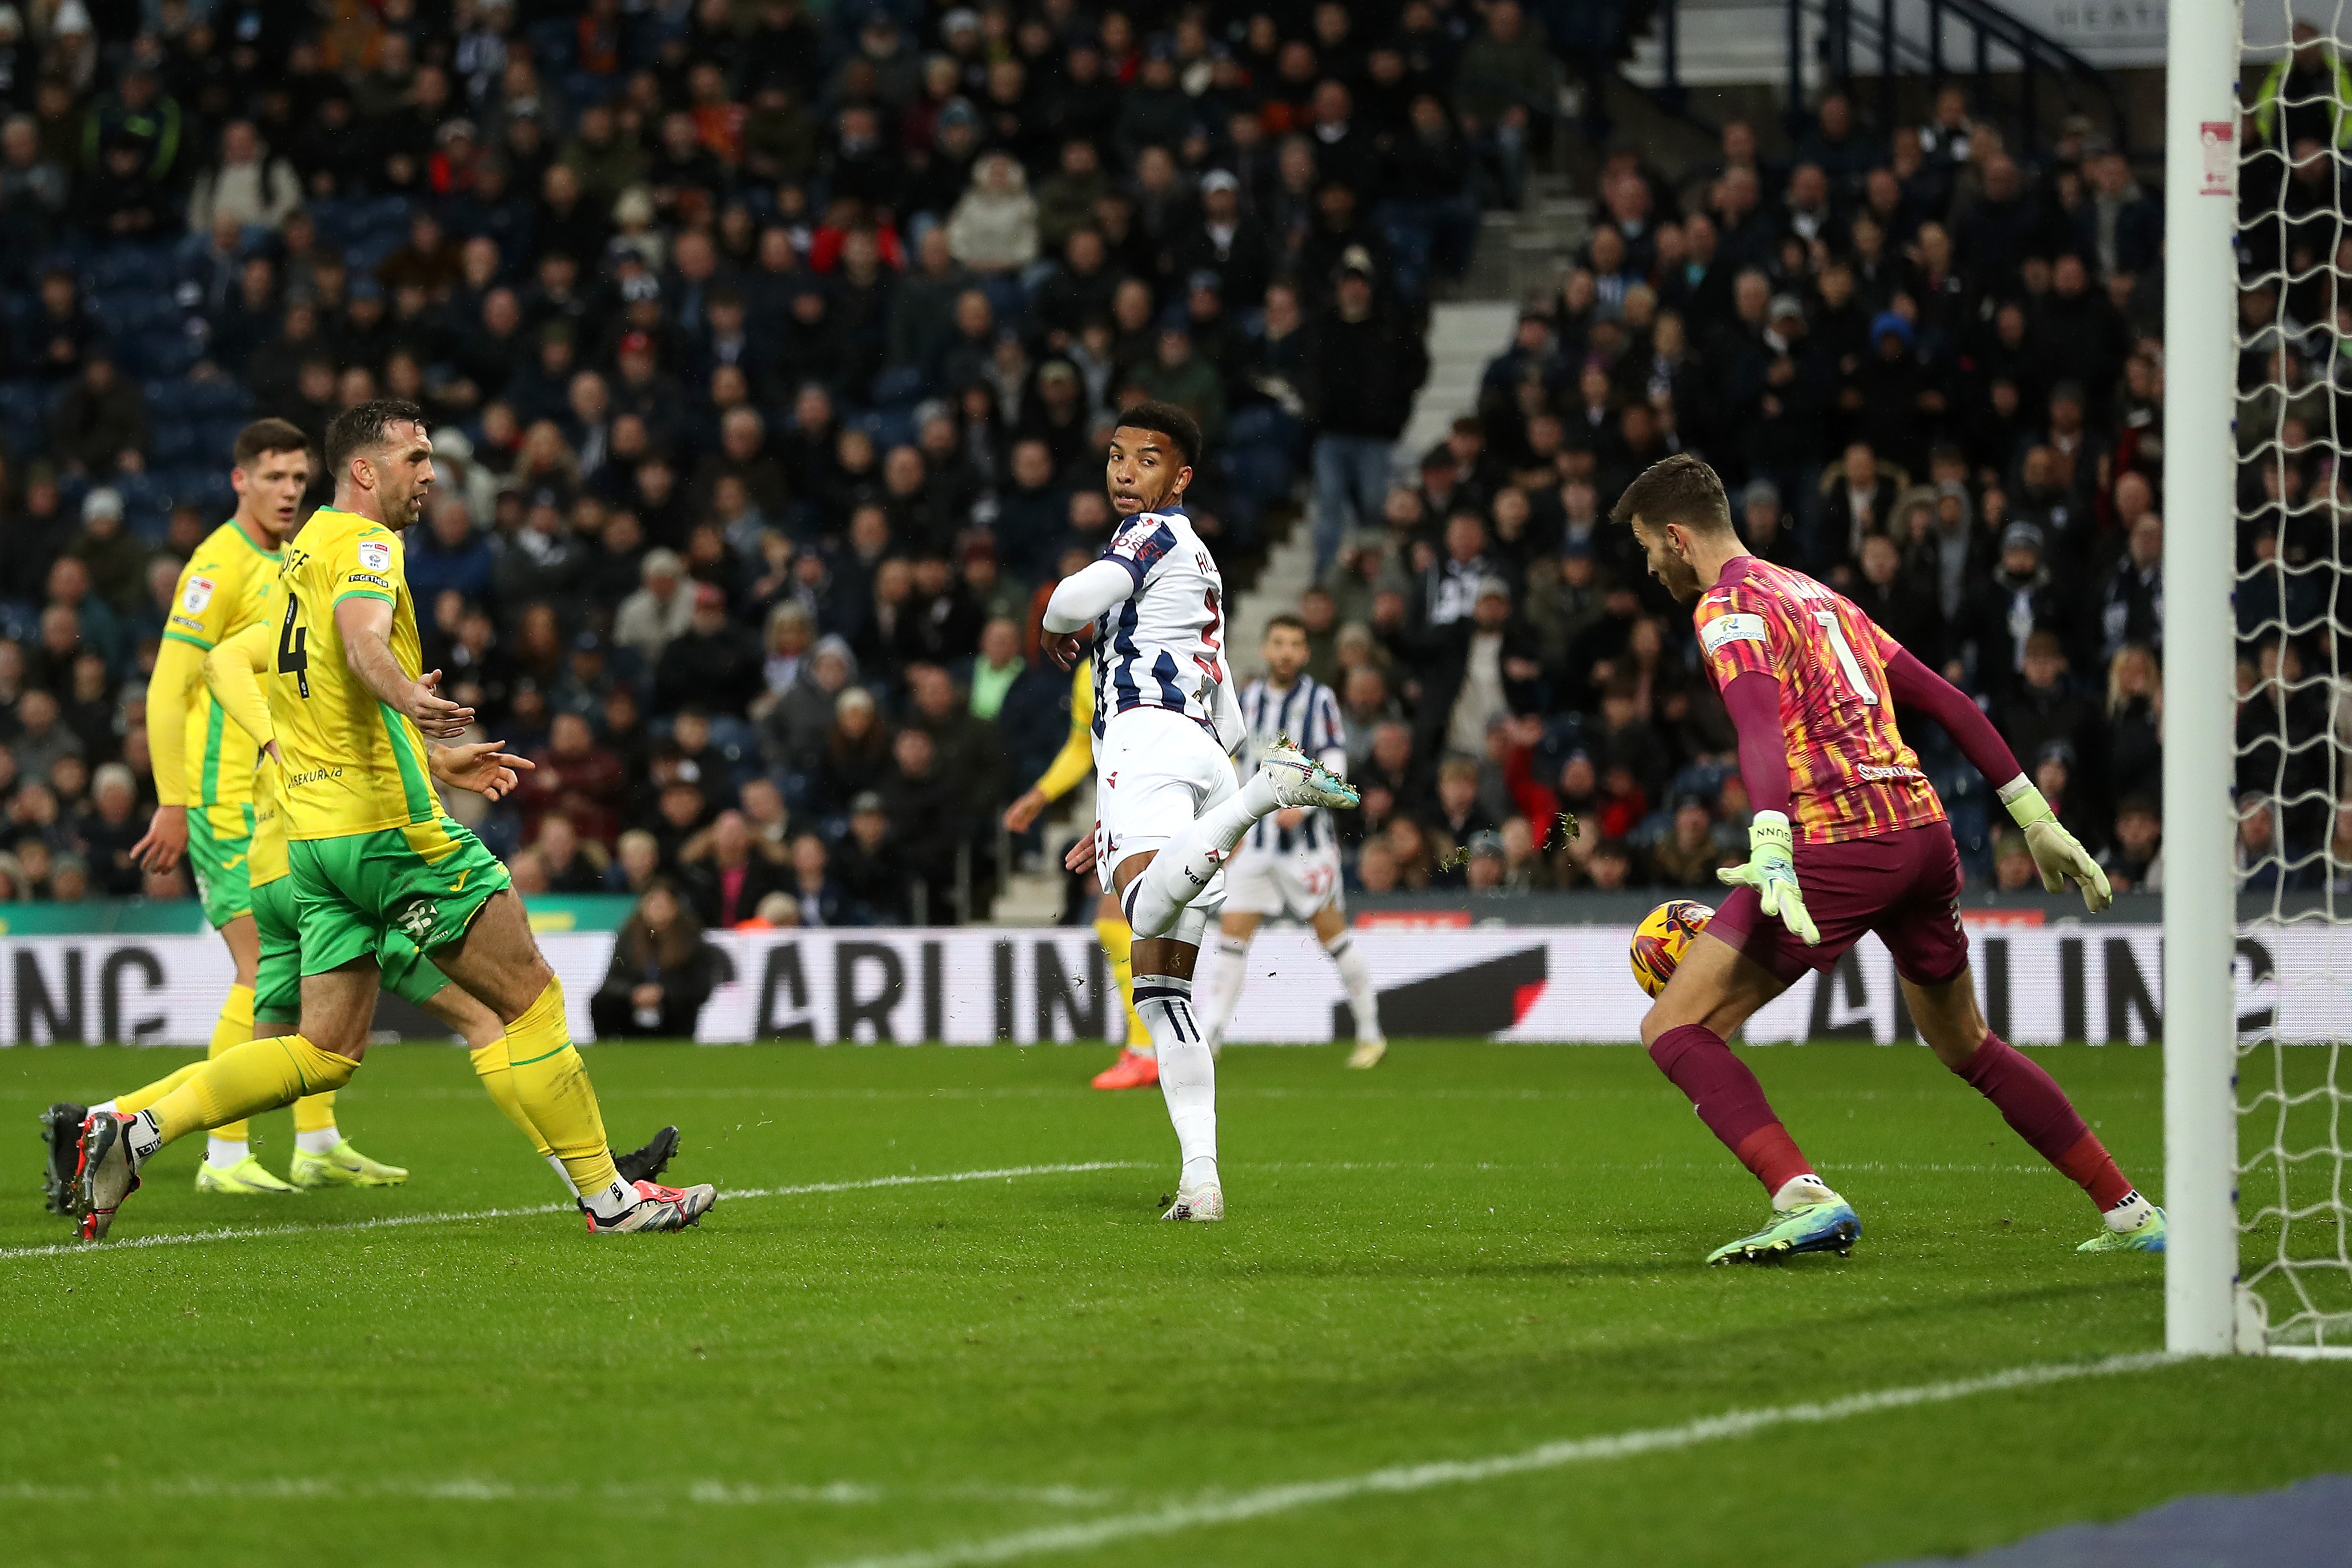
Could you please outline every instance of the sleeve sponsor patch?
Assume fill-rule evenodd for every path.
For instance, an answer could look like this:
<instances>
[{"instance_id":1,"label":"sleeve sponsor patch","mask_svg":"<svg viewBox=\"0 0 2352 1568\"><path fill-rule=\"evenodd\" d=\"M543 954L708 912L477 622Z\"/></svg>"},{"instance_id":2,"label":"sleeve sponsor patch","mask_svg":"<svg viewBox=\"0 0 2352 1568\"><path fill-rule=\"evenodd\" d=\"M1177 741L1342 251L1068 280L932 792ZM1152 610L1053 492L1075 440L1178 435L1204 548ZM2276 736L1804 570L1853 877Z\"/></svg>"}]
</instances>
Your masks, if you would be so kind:
<instances>
[{"instance_id":1,"label":"sleeve sponsor patch","mask_svg":"<svg viewBox=\"0 0 2352 1568\"><path fill-rule=\"evenodd\" d=\"M201 634L205 629L202 622L187 615L175 612L169 617L172 623L186 628L190 631Z\"/></svg>"},{"instance_id":2,"label":"sleeve sponsor patch","mask_svg":"<svg viewBox=\"0 0 2352 1568\"><path fill-rule=\"evenodd\" d=\"M1153 519L1139 518L1124 528L1115 538L1107 554L1147 567L1165 555L1173 543L1172 532Z\"/></svg>"},{"instance_id":3,"label":"sleeve sponsor patch","mask_svg":"<svg viewBox=\"0 0 2352 1568\"><path fill-rule=\"evenodd\" d=\"M1751 642L1760 646L1768 645L1766 622L1760 615L1749 612L1733 612L1717 617L1700 629L1700 641L1708 653L1719 653L1726 645L1738 642Z\"/></svg>"},{"instance_id":4,"label":"sleeve sponsor patch","mask_svg":"<svg viewBox=\"0 0 2352 1568\"><path fill-rule=\"evenodd\" d=\"M388 572L391 562L391 547L389 543L377 540L361 540L357 546L357 554L360 564L366 570L378 573Z\"/></svg>"},{"instance_id":5,"label":"sleeve sponsor patch","mask_svg":"<svg viewBox=\"0 0 2352 1568\"><path fill-rule=\"evenodd\" d=\"M387 578L364 571L355 571L347 575L346 581L352 583L362 583L389 590L392 586Z\"/></svg>"},{"instance_id":6,"label":"sleeve sponsor patch","mask_svg":"<svg viewBox=\"0 0 2352 1568\"><path fill-rule=\"evenodd\" d=\"M214 579L203 576L196 576L189 579L181 595L181 603L184 610L191 615L200 615L209 604L217 586Z\"/></svg>"}]
</instances>

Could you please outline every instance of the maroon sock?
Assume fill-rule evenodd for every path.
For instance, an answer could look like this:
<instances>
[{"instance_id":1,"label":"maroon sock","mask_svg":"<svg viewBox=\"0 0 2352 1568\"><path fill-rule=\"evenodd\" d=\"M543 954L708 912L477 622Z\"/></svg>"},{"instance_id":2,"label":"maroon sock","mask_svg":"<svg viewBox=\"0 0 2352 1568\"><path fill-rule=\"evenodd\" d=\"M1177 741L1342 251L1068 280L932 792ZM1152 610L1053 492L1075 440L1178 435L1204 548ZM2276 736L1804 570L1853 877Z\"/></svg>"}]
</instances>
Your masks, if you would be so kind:
<instances>
[{"instance_id":1,"label":"maroon sock","mask_svg":"<svg viewBox=\"0 0 2352 1568\"><path fill-rule=\"evenodd\" d=\"M2010 1127L2053 1165L2088 1193L2103 1211L2123 1201L2134 1189L2049 1073L1990 1030L1979 1047L1958 1074L1995 1105Z\"/></svg>"},{"instance_id":2,"label":"maroon sock","mask_svg":"<svg viewBox=\"0 0 2352 1568\"><path fill-rule=\"evenodd\" d=\"M1717 1137L1763 1185L1768 1194L1775 1194L1792 1177L1811 1174L1812 1168L1778 1119L1752 1071L1730 1050L1721 1037L1701 1025L1685 1025L1667 1030L1649 1050L1657 1067L1691 1100L1697 1113Z\"/></svg>"}]
</instances>

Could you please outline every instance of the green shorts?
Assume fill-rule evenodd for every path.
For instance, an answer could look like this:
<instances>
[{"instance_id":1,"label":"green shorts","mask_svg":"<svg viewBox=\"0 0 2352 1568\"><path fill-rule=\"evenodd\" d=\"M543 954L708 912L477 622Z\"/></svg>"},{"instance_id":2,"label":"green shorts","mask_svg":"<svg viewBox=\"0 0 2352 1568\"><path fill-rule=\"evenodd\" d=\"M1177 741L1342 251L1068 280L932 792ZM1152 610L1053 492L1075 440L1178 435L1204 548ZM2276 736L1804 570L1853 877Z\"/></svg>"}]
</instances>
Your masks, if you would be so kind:
<instances>
[{"instance_id":1,"label":"green shorts","mask_svg":"<svg viewBox=\"0 0 2352 1568\"><path fill-rule=\"evenodd\" d=\"M487 900L511 884L508 870L468 830L445 817L427 822L329 839L290 841L288 848L300 935L301 974L321 974L363 956L378 956L387 937L397 935L425 954L459 939Z\"/></svg>"},{"instance_id":2,"label":"green shorts","mask_svg":"<svg viewBox=\"0 0 2352 1568\"><path fill-rule=\"evenodd\" d=\"M255 988L255 1017L258 1022L299 1023L300 1017L301 948L293 878L289 875L265 883L252 889L253 913L259 936L259 956ZM376 959L382 972L382 988L420 1007L448 981L404 936L388 932L378 946Z\"/></svg>"},{"instance_id":3,"label":"green shorts","mask_svg":"<svg viewBox=\"0 0 2352 1568\"><path fill-rule=\"evenodd\" d=\"M188 860L208 924L216 930L252 911L247 857L255 825L255 811L250 804L222 804L207 807L192 805L188 810Z\"/></svg>"}]
</instances>

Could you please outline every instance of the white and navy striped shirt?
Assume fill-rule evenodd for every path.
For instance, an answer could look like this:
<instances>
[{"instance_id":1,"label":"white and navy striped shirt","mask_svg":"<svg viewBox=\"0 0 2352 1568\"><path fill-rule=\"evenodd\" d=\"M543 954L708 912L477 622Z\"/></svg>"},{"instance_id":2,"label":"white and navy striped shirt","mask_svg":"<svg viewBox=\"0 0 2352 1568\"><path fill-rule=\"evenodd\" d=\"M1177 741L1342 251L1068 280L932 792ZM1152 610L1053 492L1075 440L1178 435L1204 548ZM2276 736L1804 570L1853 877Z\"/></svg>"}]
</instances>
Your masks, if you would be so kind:
<instances>
[{"instance_id":1,"label":"white and navy striped shirt","mask_svg":"<svg viewBox=\"0 0 2352 1568\"><path fill-rule=\"evenodd\" d=\"M1230 676L1223 645L1223 580L1213 557L1181 512L1137 514L1122 521L1102 558L1125 568L1135 580L1133 592L1097 616L1092 652L1096 698L1093 734L1099 739L1111 715L1139 706L1156 706L1184 714L1215 737Z\"/></svg>"},{"instance_id":2,"label":"white and navy striped shirt","mask_svg":"<svg viewBox=\"0 0 2352 1568\"><path fill-rule=\"evenodd\" d=\"M1247 741L1243 754L1244 779L1256 771L1259 756L1279 737L1287 737L1300 750L1344 778L1347 772L1346 732L1337 693L1303 672L1288 689L1275 689L1262 676L1243 689L1240 704ZM1300 848L1319 849L1337 842L1328 810L1310 809L1305 821L1297 830L1280 830L1273 815L1260 820L1251 831L1250 847L1286 853Z\"/></svg>"}]
</instances>

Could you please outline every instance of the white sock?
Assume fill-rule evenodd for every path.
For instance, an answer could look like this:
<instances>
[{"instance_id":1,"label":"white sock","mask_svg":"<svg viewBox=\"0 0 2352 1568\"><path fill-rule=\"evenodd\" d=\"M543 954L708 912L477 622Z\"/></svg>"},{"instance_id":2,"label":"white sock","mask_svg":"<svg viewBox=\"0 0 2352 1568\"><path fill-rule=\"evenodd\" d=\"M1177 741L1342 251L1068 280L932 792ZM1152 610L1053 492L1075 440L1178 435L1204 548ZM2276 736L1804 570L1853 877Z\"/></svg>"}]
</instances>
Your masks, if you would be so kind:
<instances>
[{"instance_id":1,"label":"white sock","mask_svg":"<svg viewBox=\"0 0 2352 1568\"><path fill-rule=\"evenodd\" d=\"M109 1100L88 1107L91 1113L119 1113L116 1101Z\"/></svg>"},{"instance_id":2,"label":"white sock","mask_svg":"<svg viewBox=\"0 0 2352 1568\"><path fill-rule=\"evenodd\" d=\"M1838 1195L1815 1175L1808 1173L1790 1178L1772 1197L1772 1207L1776 1212L1785 1212L1806 1204L1838 1200Z\"/></svg>"},{"instance_id":3,"label":"white sock","mask_svg":"<svg viewBox=\"0 0 2352 1568\"><path fill-rule=\"evenodd\" d=\"M1221 936L1213 948L1203 950L1194 980L1195 1014L1213 1052L1222 1045L1246 975L1247 940Z\"/></svg>"},{"instance_id":4,"label":"white sock","mask_svg":"<svg viewBox=\"0 0 2352 1568\"><path fill-rule=\"evenodd\" d=\"M560 1156L551 1151L544 1158L557 1175L566 1189L576 1201L581 1196Z\"/></svg>"},{"instance_id":5,"label":"white sock","mask_svg":"<svg viewBox=\"0 0 2352 1568\"><path fill-rule=\"evenodd\" d=\"M123 1132L124 1140L134 1164L142 1164L158 1152L164 1144L160 1129L151 1112L143 1111L133 1117Z\"/></svg>"},{"instance_id":6,"label":"white sock","mask_svg":"<svg viewBox=\"0 0 2352 1568\"><path fill-rule=\"evenodd\" d=\"M232 1141L212 1136L207 1139L206 1163L218 1170L228 1170L250 1155L249 1143L242 1140Z\"/></svg>"},{"instance_id":7,"label":"white sock","mask_svg":"<svg viewBox=\"0 0 2352 1568\"><path fill-rule=\"evenodd\" d=\"M1361 953L1354 947L1351 934L1344 929L1326 948L1339 973L1354 1015L1356 1038L1360 1041L1382 1039L1376 989Z\"/></svg>"},{"instance_id":8,"label":"white sock","mask_svg":"<svg viewBox=\"0 0 2352 1568\"><path fill-rule=\"evenodd\" d=\"M1159 851L1148 867L1128 886L1123 901L1134 934L1139 937L1165 936L1185 907L1204 892L1220 865L1256 821L1280 809L1271 774L1261 769L1231 798L1211 809Z\"/></svg>"},{"instance_id":9,"label":"white sock","mask_svg":"<svg viewBox=\"0 0 2352 1568\"><path fill-rule=\"evenodd\" d=\"M599 1192L583 1196L582 1200L600 1218L610 1219L617 1218L638 1200L634 1187L616 1177L614 1182Z\"/></svg>"},{"instance_id":10,"label":"white sock","mask_svg":"<svg viewBox=\"0 0 2352 1568\"><path fill-rule=\"evenodd\" d=\"M1162 976L1136 977L1136 1005L1152 1035L1158 1051L1160 1084L1178 1138L1182 1163L1179 1190L1217 1186L1214 1060L1191 1012L1191 981Z\"/></svg>"},{"instance_id":11,"label":"white sock","mask_svg":"<svg viewBox=\"0 0 2352 1568\"><path fill-rule=\"evenodd\" d=\"M2103 1218L2109 1229L2119 1234L2135 1230L2152 1215L2154 1207L2135 1189L2115 1206L2104 1211Z\"/></svg>"},{"instance_id":12,"label":"white sock","mask_svg":"<svg viewBox=\"0 0 2352 1568\"><path fill-rule=\"evenodd\" d=\"M297 1147L303 1152L318 1155L331 1154L341 1141L341 1135L336 1127L331 1125L325 1129L296 1132Z\"/></svg>"}]
</instances>

